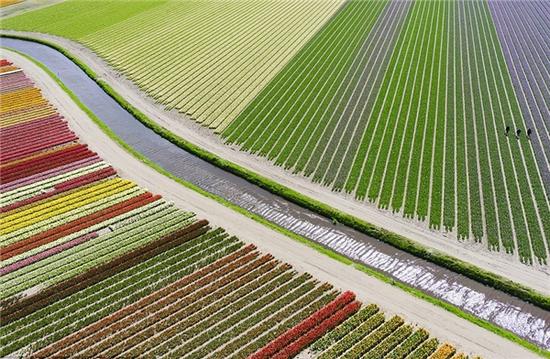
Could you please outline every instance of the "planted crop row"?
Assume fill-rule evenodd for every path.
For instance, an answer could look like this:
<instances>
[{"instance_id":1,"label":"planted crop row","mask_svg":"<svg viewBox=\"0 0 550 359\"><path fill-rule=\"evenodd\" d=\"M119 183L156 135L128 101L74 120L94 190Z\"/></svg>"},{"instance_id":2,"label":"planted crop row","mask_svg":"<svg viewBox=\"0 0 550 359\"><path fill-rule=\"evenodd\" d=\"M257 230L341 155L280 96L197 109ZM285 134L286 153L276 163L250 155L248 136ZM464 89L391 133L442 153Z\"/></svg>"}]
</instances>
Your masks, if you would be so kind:
<instances>
[{"instance_id":1,"label":"planted crop row","mask_svg":"<svg viewBox=\"0 0 550 359\"><path fill-rule=\"evenodd\" d=\"M126 253L100 266L90 269L82 274L62 282L48 289L28 297L12 306L4 306L3 311L3 322L9 322L28 314L54 301L65 297L91 284L99 281L105 278L107 274L112 275L130 267L141 261L145 260L203 234L208 230L206 221L202 220L176 230L165 236L148 244Z\"/></svg>"},{"instance_id":2,"label":"planted crop row","mask_svg":"<svg viewBox=\"0 0 550 359\"><path fill-rule=\"evenodd\" d=\"M283 333L305 319L314 312L330 302L336 295L335 291L328 292L321 286L306 296L286 307L281 311L252 328L235 340L227 344L217 351L215 355L228 357L232 354L231 358L247 357L252 354Z\"/></svg>"},{"instance_id":3,"label":"planted crop row","mask_svg":"<svg viewBox=\"0 0 550 359\"><path fill-rule=\"evenodd\" d=\"M386 322L383 313L378 313L378 307L371 305L361 310L312 345L311 350L319 354L320 359L339 357L352 358L360 357L369 358L407 358L411 355L420 357L424 353L432 353L437 347L438 343L436 339L426 341L430 335L425 329L414 329L411 325L405 324L402 318L395 316ZM455 348L449 345L449 349L454 352Z\"/></svg>"},{"instance_id":4,"label":"planted crop row","mask_svg":"<svg viewBox=\"0 0 550 359\"><path fill-rule=\"evenodd\" d=\"M315 313L304 321L286 332L257 352L251 357L257 359L271 357L301 336L321 323L340 309L355 299L355 295L349 291L342 294L332 302Z\"/></svg>"},{"instance_id":5,"label":"planted crop row","mask_svg":"<svg viewBox=\"0 0 550 359\"><path fill-rule=\"evenodd\" d=\"M248 264L243 268L238 268L235 272L235 268L230 268L216 275L216 277L223 277L211 285L197 292L178 301L177 305L172 307L170 311L162 310L166 313L158 313L152 318L147 320L141 327L142 331L117 347L109 349L110 345L105 344L103 349L108 349L106 353L110 355L128 350L132 353L139 352L144 352L144 348L137 350L134 348L135 344L146 340L152 336L154 323L154 330L158 332L162 332L170 338L174 332L173 326L181 326L181 321L191 322L189 317L192 317L195 322L201 317L203 318L207 315L215 312L215 308L219 308L218 300L232 294L236 291L238 291L249 282L256 279L273 270L279 264L275 261L270 261L269 257L263 256ZM276 270L273 274L277 275L280 274L280 270ZM148 345L149 349L155 342L151 342ZM282 270L285 271L289 268L283 267ZM144 325L149 327L143 331ZM201 315L195 315L199 310ZM225 272L228 270L234 270L233 272ZM131 331L135 333L135 328ZM204 311L200 310L206 307ZM214 305L208 305L214 303Z\"/></svg>"},{"instance_id":6,"label":"planted crop row","mask_svg":"<svg viewBox=\"0 0 550 359\"><path fill-rule=\"evenodd\" d=\"M4 247L0 259L5 260L19 254L46 244L68 235L128 212L146 205L160 199L160 196L154 196L149 193L145 193L118 203L89 215L80 218L36 235L29 238Z\"/></svg>"},{"instance_id":7,"label":"planted crop row","mask_svg":"<svg viewBox=\"0 0 550 359\"><path fill-rule=\"evenodd\" d=\"M319 340L312 346L312 350L317 351L323 351L330 347L334 343L341 339L367 319L378 312L379 308L375 305L372 304L362 309L357 313L352 316L334 330L330 332Z\"/></svg>"},{"instance_id":8,"label":"planted crop row","mask_svg":"<svg viewBox=\"0 0 550 359\"><path fill-rule=\"evenodd\" d=\"M544 104L550 100L550 94L548 84L550 80L550 75L545 64L548 48L544 40L550 30L544 23L543 17L539 16L543 13L542 5L535 2L507 2L487 1L490 9L496 30L501 43L503 52L526 126L534 131L531 141L540 172L546 188L546 193L550 193L550 122L550 110Z\"/></svg>"},{"instance_id":9,"label":"planted crop row","mask_svg":"<svg viewBox=\"0 0 550 359\"><path fill-rule=\"evenodd\" d=\"M78 332L43 350L39 355L64 355L75 354L86 348L87 353L93 356L108 348L112 350L115 345L131 335L144 329L150 328L151 324L156 322L164 317L157 315L152 318L148 318L148 313L163 312L167 316L179 307L170 304L178 303L182 304L182 299L205 286L209 287L217 277L216 273L222 276L230 273L241 266L251 263L261 264L257 257L257 253L249 253L219 268L211 266L201 270L201 277L194 275L182 279L161 290L156 292L129 306ZM99 343L100 338L107 338L107 342ZM95 343L100 345L93 348L87 348ZM249 265L251 269L256 268ZM146 320L140 322L141 318Z\"/></svg>"},{"instance_id":10,"label":"planted crop row","mask_svg":"<svg viewBox=\"0 0 550 359\"><path fill-rule=\"evenodd\" d=\"M266 280L271 277L271 271L269 276L265 276L265 279L258 281L257 285L244 287L226 296L209 306L191 315L180 322L176 327L184 328L195 325L208 318L221 312L226 313L231 313L239 309L239 305L243 305L257 299L283 285L292 279L296 274L288 271L279 276L279 271L275 271L276 279ZM146 346L140 350L144 351L151 348L161 343L148 342Z\"/></svg>"},{"instance_id":11,"label":"planted crop row","mask_svg":"<svg viewBox=\"0 0 550 359\"><path fill-rule=\"evenodd\" d=\"M39 247L31 249L5 260L6 265L35 254L41 251L63 243L92 231L109 229L114 230L116 225L130 218L136 220L141 218L147 212L158 211L170 205L163 200L158 200L153 202L106 220L97 224L86 227L75 232L71 231L67 234L50 242L44 244ZM53 221L44 223L30 227L28 232L19 233L15 236L10 237L6 244L17 243L33 236L39 237L43 232L47 236L53 234L50 231L63 225L68 224L85 217L92 213L99 211L119 203L135 198L144 194L143 191L138 190L108 198L98 205L91 206L91 208L85 208L70 216L64 216Z\"/></svg>"},{"instance_id":12,"label":"planted crop row","mask_svg":"<svg viewBox=\"0 0 550 359\"><path fill-rule=\"evenodd\" d=\"M359 309L361 304L355 301L348 304L310 330L310 331L297 338L296 340L276 354L275 357L280 359L285 358L290 358L295 356L328 331L332 329L352 315Z\"/></svg>"},{"instance_id":13,"label":"planted crop row","mask_svg":"<svg viewBox=\"0 0 550 359\"><path fill-rule=\"evenodd\" d=\"M100 183L77 190L71 193L59 196L46 202L35 205L20 211L16 211L12 214L8 213L2 217L3 221L0 227L2 234L6 234L54 216L85 205L117 193L131 188L135 185L129 181L116 178L109 180L100 182Z\"/></svg>"},{"instance_id":14,"label":"planted crop row","mask_svg":"<svg viewBox=\"0 0 550 359\"><path fill-rule=\"evenodd\" d=\"M210 351L217 348L233 338L235 334L239 335L243 332L256 325L266 318L279 311L302 296L311 291L316 287L316 283L310 280L292 291L273 291L266 296L226 318L217 317L217 324L200 324L192 329L188 334L188 341L185 343L179 335L180 339L174 343L175 349L165 354L179 356L189 353L186 356L193 358L200 358ZM208 346L201 350L196 350L197 346L205 345L209 341L213 341ZM161 349L152 353L159 354L165 353L165 348Z\"/></svg>"},{"instance_id":15,"label":"planted crop row","mask_svg":"<svg viewBox=\"0 0 550 359\"><path fill-rule=\"evenodd\" d=\"M190 214L182 214L173 208L169 208L149 216L145 215L143 219L125 228L100 236L96 239L66 250L61 253L25 267L19 270L0 277L0 281L5 289L0 297L4 299L19 292L30 288L39 283L43 286L54 284L123 253L136 247L167 234L190 217Z\"/></svg>"},{"instance_id":16,"label":"planted crop row","mask_svg":"<svg viewBox=\"0 0 550 359\"><path fill-rule=\"evenodd\" d=\"M40 341L44 346L86 326L119 309L211 263L217 259L234 251L242 246L233 238L229 238L220 231L216 230L176 247L117 274L110 273L106 278L99 282L83 288L78 292L51 304L8 325L3 333L2 340L5 349L4 354L12 352L26 345Z\"/></svg>"},{"instance_id":17,"label":"planted crop row","mask_svg":"<svg viewBox=\"0 0 550 359\"><path fill-rule=\"evenodd\" d=\"M80 186L91 184L94 182L108 178L116 175L116 171L111 167L103 168L91 173L85 174L73 179L66 180L58 185L55 185L53 190L30 197L16 202L1 208L0 209L0 213L10 211L24 207L26 207L36 202L45 200L46 199L62 193L66 191L74 189Z\"/></svg>"},{"instance_id":18,"label":"planted crop row","mask_svg":"<svg viewBox=\"0 0 550 359\"><path fill-rule=\"evenodd\" d=\"M423 328L418 329L404 341L395 349L390 352L386 357L388 359L402 359L404 358L413 351L423 342L429 337L429 333Z\"/></svg>"},{"instance_id":19,"label":"planted crop row","mask_svg":"<svg viewBox=\"0 0 550 359\"><path fill-rule=\"evenodd\" d=\"M1 185L0 188L4 191L12 193L20 189L20 188L33 185L33 184L48 180L56 176L65 174L81 168L89 166L96 165L102 162L98 155L88 157L71 163L42 172L9 183L5 185Z\"/></svg>"},{"instance_id":20,"label":"planted crop row","mask_svg":"<svg viewBox=\"0 0 550 359\"><path fill-rule=\"evenodd\" d=\"M93 232L86 235L78 237L74 239L48 249L31 256L25 258L6 266L2 267L0 270L0 276L7 274L44 259L80 244L81 244L89 240L95 239L98 235L97 232Z\"/></svg>"},{"instance_id":21,"label":"planted crop row","mask_svg":"<svg viewBox=\"0 0 550 359\"><path fill-rule=\"evenodd\" d=\"M77 177L83 175L109 167L105 162L98 162L61 173L20 187L14 190L10 190L3 193L1 201L3 208L9 206L10 204L28 199L44 191L48 191L57 184ZM5 213L5 210L1 211Z\"/></svg>"},{"instance_id":22,"label":"planted crop row","mask_svg":"<svg viewBox=\"0 0 550 359\"><path fill-rule=\"evenodd\" d=\"M0 242L4 245L8 245L25 239L32 236L59 226L63 224L80 218L88 215L94 212L102 210L115 204L140 195L146 192L136 186L129 185L121 191L114 190L114 194L110 193L110 195L102 198L98 198L83 206L74 208L68 211L60 213L51 217L43 219L27 226L22 226L17 230L9 233L0 237Z\"/></svg>"}]
</instances>

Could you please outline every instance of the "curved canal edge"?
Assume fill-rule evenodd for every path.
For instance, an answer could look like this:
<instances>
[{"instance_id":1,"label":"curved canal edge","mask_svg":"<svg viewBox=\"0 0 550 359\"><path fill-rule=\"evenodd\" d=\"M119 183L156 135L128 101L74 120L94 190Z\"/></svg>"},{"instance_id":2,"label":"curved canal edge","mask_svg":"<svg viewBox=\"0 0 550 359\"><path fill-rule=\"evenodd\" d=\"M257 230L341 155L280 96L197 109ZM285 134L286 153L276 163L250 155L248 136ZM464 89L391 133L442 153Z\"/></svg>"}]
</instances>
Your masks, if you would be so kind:
<instances>
[{"instance_id":1,"label":"curved canal edge","mask_svg":"<svg viewBox=\"0 0 550 359\"><path fill-rule=\"evenodd\" d=\"M64 89L90 116L108 135L136 157L147 163L158 171L181 183L242 213L279 231L293 238L305 243L330 256L348 264L351 263L350 259L325 248L331 246L326 243L320 242L326 246L324 247L309 240L263 218L269 216L264 216L253 213L235 204L228 200L204 190L195 185L175 176L148 159L129 145L108 127L112 124L107 125L81 103L76 95L70 90L50 71L42 65L41 67L47 71ZM537 347L518 338L514 335L470 314L466 313L452 305L449 304L440 299L431 297L422 291L436 293L436 297L447 299L444 295L437 295L441 293L434 292L432 288L425 288L421 285L417 286L420 290L397 281L394 284L417 296L425 299L481 326L494 332L517 342L540 354L546 355L548 353L538 350ZM393 282L393 279L388 276L361 264L355 264L356 267L387 282ZM444 275L450 279L450 283L463 280L448 273ZM534 341L540 343L544 348L546 340L544 333L543 336ZM392 274L395 279L403 280L391 272L387 271L385 272ZM541 325L547 329L548 324L540 323L540 319L537 325ZM359 258L351 256L355 261L361 261L365 258ZM379 253L389 250L385 248L382 250L377 247ZM380 271L384 271L384 268L372 266ZM509 310L512 306L508 306L504 309ZM418 261L415 264L417 267L420 263ZM483 305L491 305L491 303L486 303ZM519 323L524 326L527 323ZM408 258L409 261L414 259ZM494 297L492 301L494 305ZM388 246L391 252L391 247Z\"/></svg>"},{"instance_id":2,"label":"curved canal edge","mask_svg":"<svg viewBox=\"0 0 550 359\"><path fill-rule=\"evenodd\" d=\"M38 43L54 49L62 54L83 70L86 74L123 108L143 124L162 137L188 152L222 169L238 176L255 185L324 217L370 236L416 256L504 292L512 295L546 310L550 310L550 297L524 285L439 251L425 246L388 230L373 225L362 219L344 212L300 193L239 165L224 159L186 140L154 122L139 110L129 103L108 84L104 81L87 65L63 47L53 42L37 38L21 35L0 33L0 38L7 38L18 39Z\"/></svg>"}]
</instances>

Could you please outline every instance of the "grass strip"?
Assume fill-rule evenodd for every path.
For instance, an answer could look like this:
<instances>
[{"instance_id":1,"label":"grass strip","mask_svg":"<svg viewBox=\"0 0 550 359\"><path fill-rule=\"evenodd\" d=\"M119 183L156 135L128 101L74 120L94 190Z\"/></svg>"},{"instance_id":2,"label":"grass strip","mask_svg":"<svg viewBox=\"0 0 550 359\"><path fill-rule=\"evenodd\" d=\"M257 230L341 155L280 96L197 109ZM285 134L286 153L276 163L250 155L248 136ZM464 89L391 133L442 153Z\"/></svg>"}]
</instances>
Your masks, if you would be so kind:
<instances>
[{"instance_id":1,"label":"grass strip","mask_svg":"<svg viewBox=\"0 0 550 359\"><path fill-rule=\"evenodd\" d=\"M546 310L550 310L550 297L542 294L533 289L438 251L423 246L409 239L379 227L306 196L222 158L187 141L155 123L145 115L130 104L104 81L99 79L93 70L62 47L50 41L14 34L0 34L0 37L19 39L39 43L59 51L78 66L108 94L137 119L163 137L187 151L258 186L312 211L343 224L421 258L519 298ZM356 262L321 245L296 234L240 207L189 182L180 179L145 157L123 141L74 95L46 66L23 53L11 50L27 58L46 72L96 124L109 137L136 158L162 174L186 187L220 203L237 212L316 250L321 253L344 264L351 265L367 274L383 281L397 286L411 294L427 301L500 336L512 341L542 356L550 358L549 352L507 330L487 321L465 312L459 308L444 301L428 295L417 289L395 280L388 276L364 265Z\"/></svg>"}]
</instances>

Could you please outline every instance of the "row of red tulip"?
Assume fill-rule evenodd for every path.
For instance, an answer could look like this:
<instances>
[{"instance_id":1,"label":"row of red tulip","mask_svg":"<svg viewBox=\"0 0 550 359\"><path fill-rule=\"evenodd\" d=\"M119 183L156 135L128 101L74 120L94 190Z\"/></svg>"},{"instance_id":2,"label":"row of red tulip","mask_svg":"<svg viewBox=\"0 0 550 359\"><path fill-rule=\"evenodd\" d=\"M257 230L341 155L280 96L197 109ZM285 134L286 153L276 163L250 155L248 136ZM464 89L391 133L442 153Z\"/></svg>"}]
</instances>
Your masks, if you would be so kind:
<instances>
[{"instance_id":1,"label":"row of red tulip","mask_svg":"<svg viewBox=\"0 0 550 359\"><path fill-rule=\"evenodd\" d=\"M84 145L76 145L74 146L70 146L29 159L12 166L6 166L0 178L0 183L5 183L29 176L73 162L96 155Z\"/></svg>"},{"instance_id":2,"label":"row of red tulip","mask_svg":"<svg viewBox=\"0 0 550 359\"><path fill-rule=\"evenodd\" d=\"M349 303L331 316L323 321L312 329L299 337L293 342L278 352L273 358L284 359L293 357L316 340L343 322L360 309L361 303L357 301L354 301Z\"/></svg>"},{"instance_id":3,"label":"row of red tulip","mask_svg":"<svg viewBox=\"0 0 550 359\"><path fill-rule=\"evenodd\" d=\"M355 299L355 294L349 291L346 291L339 296L333 301L297 325L281 335L251 356L250 359L263 359L270 358L298 338L306 333L314 327L318 325L337 311Z\"/></svg>"},{"instance_id":4,"label":"row of red tulip","mask_svg":"<svg viewBox=\"0 0 550 359\"><path fill-rule=\"evenodd\" d=\"M49 304L75 293L79 290L104 279L163 252L203 234L209 230L208 221L204 220L200 220L188 226L179 229L161 238L141 247L135 249L99 266L92 268L81 274L52 286L12 304L5 303L0 303L2 310L2 316L1 321L3 325L18 319L48 305Z\"/></svg>"},{"instance_id":5,"label":"row of red tulip","mask_svg":"<svg viewBox=\"0 0 550 359\"><path fill-rule=\"evenodd\" d=\"M118 216L153 202L161 198L159 195L155 196L148 192L113 205L104 209L58 226L44 232L39 233L26 239L4 247L2 253L0 253L0 259L4 260L54 241L58 239Z\"/></svg>"},{"instance_id":6,"label":"row of red tulip","mask_svg":"<svg viewBox=\"0 0 550 359\"><path fill-rule=\"evenodd\" d=\"M116 175L116 171L110 166L98 170L54 185L54 190L43 193L40 193L34 196L10 204L0 208L0 213L3 213L19 209L28 205L62 193L72 189L92 183Z\"/></svg>"},{"instance_id":7,"label":"row of red tulip","mask_svg":"<svg viewBox=\"0 0 550 359\"><path fill-rule=\"evenodd\" d=\"M36 353L39 356L52 356L60 351L78 344L82 340L102 331L120 322L125 318L173 293L181 289L191 286L200 286L208 283L217 277L211 274L217 272L236 268L243 264L253 260L258 256L258 252L253 252L254 246L247 246L216 262L176 281L168 286L163 288L116 312L80 330L45 348Z\"/></svg>"}]
</instances>

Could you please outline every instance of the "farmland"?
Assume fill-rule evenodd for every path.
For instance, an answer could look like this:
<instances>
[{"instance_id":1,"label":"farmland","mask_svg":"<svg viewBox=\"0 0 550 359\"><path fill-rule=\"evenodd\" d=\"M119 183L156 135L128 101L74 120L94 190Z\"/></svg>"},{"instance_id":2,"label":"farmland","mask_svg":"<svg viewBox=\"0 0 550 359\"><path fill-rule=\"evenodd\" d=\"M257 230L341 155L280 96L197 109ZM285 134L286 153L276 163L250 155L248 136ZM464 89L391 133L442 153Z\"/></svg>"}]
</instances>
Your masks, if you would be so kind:
<instances>
[{"instance_id":1,"label":"farmland","mask_svg":"<svg viewBox=\"0 0 550 359\"><path fill-rule=\"evenodd\" d=\"M5 59L0 64L2 77L0 122L2 145L0 188L2 194L0 237L2 262L0 270L1 305L0 356L16 353L36 357L76 357L151 356L196 358L217 357L290 358L307 348L323 357L334 357L333 351L348 358L366 355L375 358L384 355L395 358L451 357L457 349L430 336L424 329L408 323L401 317L385 315L377 304L361 304L353 292L340 290L299 271L201 219L129 181L118 177L117 171L79 140L62 117L22 71Z\"/></svg>"},{"instance_id":2,"label":"farmland","mask_svg":"<svg viewBox=\"0 0 550 359\"><path fill-rule=\"evenodd\" d=\"M99 8L90 2L73 0L4 20L2 28L49 33L75 40L89 48L166 109L179 111L220 134L222 141L318 183L348 198L404 217L431 230L451 233L453 238L476 241L491 250L507 252L525 263L547 263L550 244L550 135L548 47L546 43L548 4L541 1L409 1L393 0L289 2L217 2L139 1L129 8L124 1L107 1ZM60 19L55 16L60 12L75 14Z\"/></svg>"},{"instance_id":3,"label":"farmland","mask_svg":"<svg viewBox=\"0 0 550 359\"><path fill-rule=\"evenodd\" d=\"M534 258L546 262L550 237L550 216L548 198L541 175L549 165L540 149L538 157L543 157L538 167L530 140L523 136L518 139L504 135L505 127L526 129L492 22L490 9L481 1L418 1L412 2L393 2L384 8L373 27L350 53L350 60L331 63L329 56L323 57L327 65L318 62L314 54L326 45L338 50L338 35L342 46L348 45L347 39L358 32L350 25L337 27L338 21L345 21L346 11L339 12L307 48L303 49L222 133L226 141L254 154L266 157L278 165L311 178L337 191L345 191L360 200L366 199L380 207L401 213L406 217L428 221L430 227L456 231L458 238L484 241L490 249L517 252L523 261L529 262ZM348 2L349 13L355 14L354 6L375 7L380 2L352 2ZM532 141L538 143L549 139L546 132ZM539 119L537 131L547 131ZM337 52L339 61L343 59L342 50Z\"/></svg>"},{"instance_id":4,"label":"farmland","mask_svg":"<svg viewBox=\"0 0 550 359\"><path fill-rule=\"evenodd\" d=\"M224 128L284 65L337 10L343 1L301 2L286 1L276 2L266 0L245 2L138 1L127 7L127 1L107 1L105 6L97 7L94 2L73 0L29 14L21 21L12 22L15 26L76 39L94 50L156 100L168 108L189 114L198 121L213 128ZM58 12L69 12L77 15L58 20ZM10 26L11 20L7 19L2 26ZM92 25L88 20L102 18ZM239 93L232 90L236 87L240 88Z\"/></svg>"}]
</instances>

